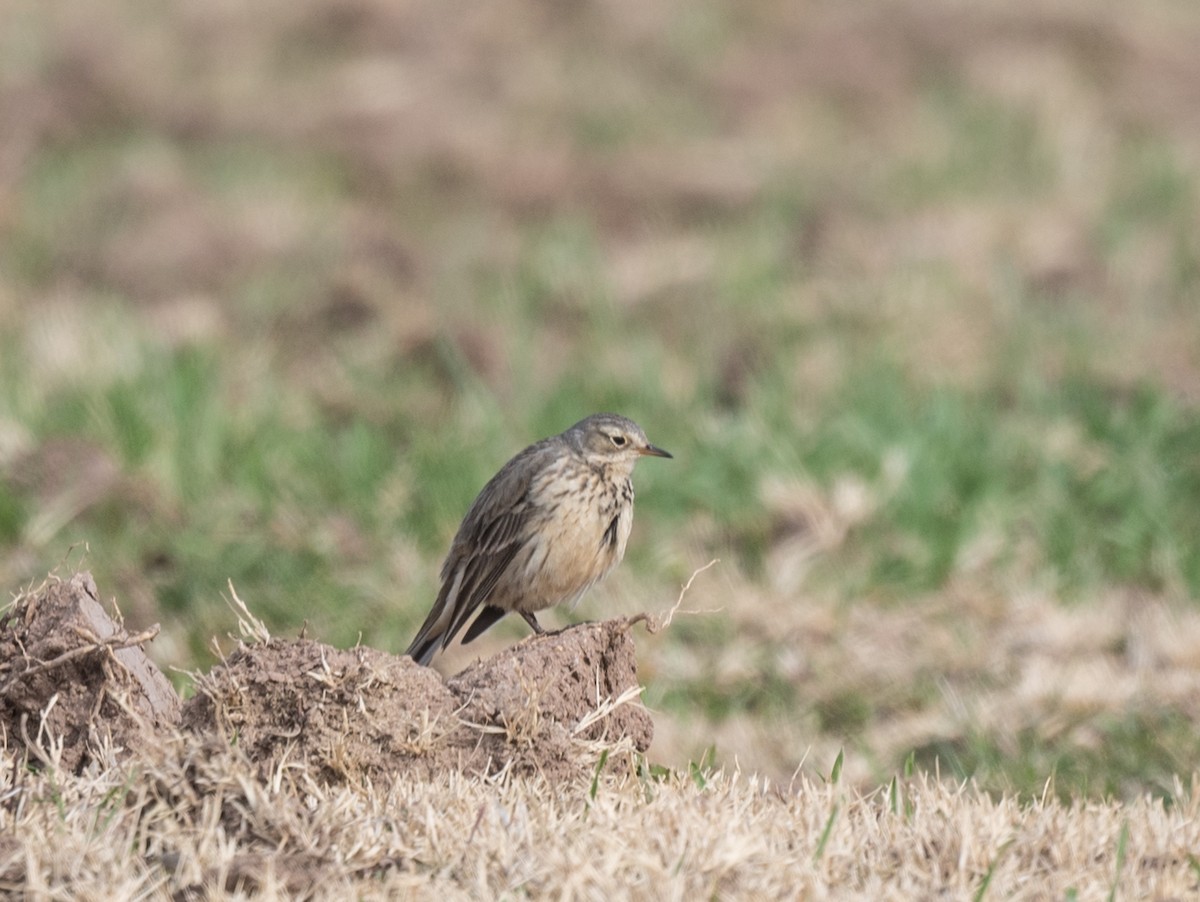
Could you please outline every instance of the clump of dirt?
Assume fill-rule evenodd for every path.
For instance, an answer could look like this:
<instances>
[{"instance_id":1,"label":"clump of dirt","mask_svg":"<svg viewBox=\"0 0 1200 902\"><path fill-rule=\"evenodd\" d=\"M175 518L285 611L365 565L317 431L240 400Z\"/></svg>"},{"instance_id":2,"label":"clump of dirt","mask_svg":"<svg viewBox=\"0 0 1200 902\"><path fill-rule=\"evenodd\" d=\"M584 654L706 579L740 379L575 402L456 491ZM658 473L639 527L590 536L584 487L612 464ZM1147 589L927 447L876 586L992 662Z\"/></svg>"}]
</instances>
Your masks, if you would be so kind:
<instances>
[{"instance_id":1,"label":"clump of dirt","mask_svg":"<svg viewBox=\"0 0 1200 902\"><path fill-rule=\"evenodd\" d=\"M595 755L582 755L595 740L611 746L627 739L640 752L649 747L654 725L643 707L631 703L638 692L632 643L627 624L616 621L578 626L558 633L529 639L487 661L477 663L445 684L436 672L411 660L368 648L341 650L307 639L276 639L246 646L197 682L198 694L186 704L182 720L185 729L234 737L266 773L285 760L303 759L328 781L358 781L402 772L425 778L439 772L494 773L505 769L563 779L578 771L585 760L594 765Z\"/></svg>"},{"instance_id":2,"label":"clump of dirt","mask_svg":"<svg viewBox=\"0 0 1200 902\"><path fill-rule=\"evenodd\" d=\"M647 750L654 732L650 716L640 704L633 642L627 620L588 624L527 640L444 681L437 671L372 648L336 649L313 640L272 638L256 627L225 662L195 678L197 694L182 706L174 688L139 646L155 636L158 626L133 636L103 611L90 573L79 573L69 580L49 579L40 590L21 596L0 620L0 730L7 745L23 747L29 758L78 773L104 751L124 752L157 746L183 729L224 745L235 743L265 776L285 762L301 762L327 783L357 782L402 774L425 779L439 773L491 774L505 770L561 780L592 768L598 746Z\"/></svg>"},{"instance_id":3,"label":"clump of dirt","mask_svg":"<svg viewBox=\"0 0 1200 902\"><path fill-rule=\"evenodd\" d=\"M606 741L628 737L641 752L648 748L653 738L653 722L642 705L619 704L605 716L593 720L589 717L608 700L619 700L623 694L638 691L635 651L627 621L614 620L573 627L541 637L530 638L464 670L447 682L448 689L461 701L463 719L476 723L505 724L511 729L532 716L562 727L583 738Z\"/></svg>"},{"instance_id":4,"label":"clump of dirt","mask_svg":"<svg viewBox=\"0 0 1200 902\"><path fill-rule=\"evenodd\" d=\"M102 609L91 573L82 572L65 581L52 577L37 591L20 596L0 620L0 727L8 743L21 745L37 759L56 758L58 765L78 774L105 742L126 750L140 747L148 731L169 730L180 721L180 700L171 684L140 647L157 633L158 626L132 636Z\"/></svg>"},{"instance_id":5,"label":"clump of dirt","mask_svg":"<svg viewBox=\"0 0 1200 902\"><path fill-rule=\"evenodd\" d=\"M235 740L266 771L274 767L284 755L305 760L329 780L352 780L364 775L413 769L425 776L433 770L426 750L445 747L455 728L455 701L435 671L371 648L337 649L312 640L273 638L264 643L243 646L224 663L196 680L197 693L184 707L182 725L192 732L213 732Z\"/></svg>"}]
</instances>

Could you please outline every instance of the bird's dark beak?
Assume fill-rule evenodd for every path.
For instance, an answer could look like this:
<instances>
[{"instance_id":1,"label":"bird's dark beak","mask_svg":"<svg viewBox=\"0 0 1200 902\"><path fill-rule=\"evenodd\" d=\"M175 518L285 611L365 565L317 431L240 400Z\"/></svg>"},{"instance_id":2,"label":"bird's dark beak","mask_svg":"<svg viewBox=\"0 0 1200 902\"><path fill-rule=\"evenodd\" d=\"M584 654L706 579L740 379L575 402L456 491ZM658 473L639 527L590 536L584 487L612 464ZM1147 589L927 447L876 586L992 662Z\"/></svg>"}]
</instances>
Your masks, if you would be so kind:
<instances>
[{"instance_id":1,"label":"bird's dark beak","mask_svg":"<svg viewBox=\"0 0 1200 902\"><path fill-rule=\"evenodd\" d=\"M648 444L639 450L640 455L645 456L653 456L663 458L673 458L672 454L665 450L648 443Z\"/></svg>"}]
</instances>

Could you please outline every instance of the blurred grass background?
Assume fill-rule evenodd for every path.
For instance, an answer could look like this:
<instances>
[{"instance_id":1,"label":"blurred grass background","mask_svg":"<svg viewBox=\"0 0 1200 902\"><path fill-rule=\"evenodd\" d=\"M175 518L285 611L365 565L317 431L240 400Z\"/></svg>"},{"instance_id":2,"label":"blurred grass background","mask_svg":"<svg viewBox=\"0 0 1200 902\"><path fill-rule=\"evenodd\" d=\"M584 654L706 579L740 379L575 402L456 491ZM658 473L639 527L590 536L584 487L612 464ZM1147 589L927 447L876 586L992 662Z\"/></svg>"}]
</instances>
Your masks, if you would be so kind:
<instances>
[{"instance_id":1,"label":"blurred grass background","mask_svg":"<svg viewBox=\"0 0 1200 902\"><path fill-rule=\"evenodd\" d=\"M1200 753L1200 188L1200 9L1179 0L1120 7L1098 2L645 3L466 5L335 0L160 6L121 0L9 1L0 42L0 574L10 590L81 561L136 625L164 622L153 654L175 668L211 665L210 637L230 632L226 580L277 630L401 651L432 601L442 554L475 492L510 454L598 409L627 413L677 459L638 467L638 514L626 564L570 616L589 619L668 607L695 568L720 558L691 588L682 614L665 635L639 640L647 702L657 713L656 758L674 766L705 752L785 779L801 762L824 772L843 746L848 777L881 781L907 760L998 789L1093 794L1167 793ZM450 670L525 633L509 623L441 664Z\"/></svg>"}]
</instances>

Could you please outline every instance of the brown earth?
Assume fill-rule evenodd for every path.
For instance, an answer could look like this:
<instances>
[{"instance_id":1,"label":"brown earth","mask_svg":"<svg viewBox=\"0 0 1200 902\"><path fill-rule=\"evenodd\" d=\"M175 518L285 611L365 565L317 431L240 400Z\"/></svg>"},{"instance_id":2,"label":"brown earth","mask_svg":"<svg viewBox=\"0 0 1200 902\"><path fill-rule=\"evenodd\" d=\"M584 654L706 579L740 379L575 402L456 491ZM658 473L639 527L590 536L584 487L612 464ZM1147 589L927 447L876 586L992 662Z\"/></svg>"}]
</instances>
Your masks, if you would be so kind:
<instances>
[{"instance_id":1,"label":"brown earth","mask_svg":"<svg viewBox=\"0 0 1200 902\"><path fill-rule=\"evenodd\" d=\"M10 747L23 747L29 758L81 772L105 743L126 751L154 747L179 728L240 746L267 776L288 762L304 762L327 783L353 782L406 772L423 779L448 770L483 775L508 770L560 780L595 765L597 744L648 749L654 731L649 714L635 700L639 690L630 622L619 620L582 625L524 641L444 682L440 674L409 659L364 647L340 650L306 638L243 642L229 658L208 673L195 676L196 695L182 705L171 684L140 647L157 633L157 626L133 637L102 610L91 574L80 572L67 581L52 579L36 591L20 596L0 621L0 726Z\"/></svg>"},{"instance_id":2,"label":"brown earth","mask_svg":"<svg viewBox=\"0 0 1200 902\"><path fill-rule=\"evenodd\" d=\"M0 620L0 728L9 744L22 744L30 754L48 764L47 755L70 771L81 772L105 741L128 750L140 746L144 733L172 728L179 721L180 701L170 682L139 647L158 633L157 626L133 637L102 609L91 573L81 572L66 581L51 578L36 592L20 596Z\"/></svg>"}]
</instances>

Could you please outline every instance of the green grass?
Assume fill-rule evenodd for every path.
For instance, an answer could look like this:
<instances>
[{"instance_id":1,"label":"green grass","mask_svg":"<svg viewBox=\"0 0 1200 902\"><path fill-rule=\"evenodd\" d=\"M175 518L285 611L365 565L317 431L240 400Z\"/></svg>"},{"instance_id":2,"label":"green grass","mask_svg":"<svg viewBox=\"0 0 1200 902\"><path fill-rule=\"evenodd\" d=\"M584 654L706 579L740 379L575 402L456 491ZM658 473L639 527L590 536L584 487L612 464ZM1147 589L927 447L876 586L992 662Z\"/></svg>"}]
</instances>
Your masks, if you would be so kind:
<instances>
[{"instance_id":1,"label":"green grass","mask_svg":"<svg viewBox=\"0 0 1200 902\"><path fill-rule=\"evenodd\" d=\"M567 426L585 409L632 409L677 456L669 471L640 470L639 520L648 532L666 533L699 514L718 522L747 571L757 572L773 535L759 493L764 475L803 472L823 486L848 473L866 480L885 499L851 541L822 561L820 571L846 594L896 598L939 589L961 569L963 553L984 529L1002 536L997 567L1016 567L1015 549L1024 542L1039 550L1026 575L1051 580L1071 597L1110 583L1200 596L1200 548L1188 538L1200 531L1200 416L1148 383L1125 390L1081 373L1054 385L1020 386L1001 373L984 389L916 384L895 367L873 363L856 369L817 400L815 415L798 422L784 394L772 388L793 348L782 342L754 380L751 408L696 421L674 411L655 383L616 376L597 383L587 356L546 391L530 394L520 416L494 403L481 409L468 395L433 429L397 401L373 417L324 411L269 369L250 387L237 376L239 363L213 346L162 352L146 346L138 369L104 384L69 385L54 392L35 410L6 410L39 440L70 436L96 444L131 479L149 485L148 508L133 512L116 503L101 506L73 525L71 538L88 538L100 561L119 556L172 561L160 592L170 611L203 611L229 577L269 615L293 625L313 612L294 598L342 597L343 555L320 538L330 518L344 518L375 555L398 533L416 543L433 564L476 491L503 460L529 440ZM37 505L35 496L9 487L0 506L0 529L17 536ZM365 375L364 395L383 398L390 391L379 375ZM37 392L18 382L9 386L10 398ZM900 476L887 475L888 460L900 461ZM643 349L647 369L655 352Z\"/></svg>"},{"instance_id":2,"label":"green grass","mask_svg":"<svg viewBox=\"0 0 1200 902\"><path fill-rule=\"evenodd\" d=\"M1034 726L1013 735L997 736L979 732L952 743L938 743L916 750L917 763L930 771L935 767L956 779L973 778L981 788L996 793L1017 793L1026 798L1040 797L1049 785L1050 793L1064 801L1079 797L1126 798L1134 788L1168 801L1173 797L1175 775L1191 773L1200 747L1190 720L1171 710L1144 710L1117 717L1101 716L1080 720L1069 730L1047 736Z\"/></svg>"},{"instance_id":3,"label":"green grass","mask_svg":"<svg viewBox=\"0 0 1200 902\"><path fill-rule=\"evenodd\" d=\"M804 466L821 479L849 470L878 480L888 452L900 455L906 466L905 480L865 531L856 554L866 553L862 589L927 591L941 585L954 574L964 548L985 528L1001 532L1010 547L1026 538L1041 550L1038 575L1050 575L1070 595L1111 582L1161 591L1174 588L1200 598L1200 549L1186 538L1200 528L1195 500L1200 490L1200 417L1148 384L1127 391L1081 375L1010 399L1014 387L1005 383L976 394L953 388L913 389L896 373L884 370L853 381L833 404L827 420L815 423Z\"/></svg>"}]
</instances>

